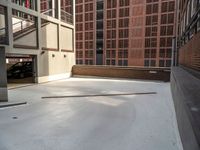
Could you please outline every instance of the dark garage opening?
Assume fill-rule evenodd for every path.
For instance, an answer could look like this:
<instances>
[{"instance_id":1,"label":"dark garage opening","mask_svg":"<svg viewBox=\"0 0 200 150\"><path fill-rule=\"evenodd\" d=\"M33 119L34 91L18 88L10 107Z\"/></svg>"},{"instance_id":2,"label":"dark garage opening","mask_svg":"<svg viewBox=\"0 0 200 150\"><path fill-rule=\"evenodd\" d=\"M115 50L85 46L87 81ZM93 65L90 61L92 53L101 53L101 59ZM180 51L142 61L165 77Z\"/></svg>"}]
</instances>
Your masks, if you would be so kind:
<instances>
[{"instance_id":1,"label":"dark garage opening","mask_svg":"<svg viewBox=\"0 0 200 150\"><path fill-rule=\"evenodd\" d=\"M7 54L6 59L7 75L8 87L11 88L22 86L35 83L36 71L36 56L30 55L23 55Z\"/></svg>"}]
</instances>

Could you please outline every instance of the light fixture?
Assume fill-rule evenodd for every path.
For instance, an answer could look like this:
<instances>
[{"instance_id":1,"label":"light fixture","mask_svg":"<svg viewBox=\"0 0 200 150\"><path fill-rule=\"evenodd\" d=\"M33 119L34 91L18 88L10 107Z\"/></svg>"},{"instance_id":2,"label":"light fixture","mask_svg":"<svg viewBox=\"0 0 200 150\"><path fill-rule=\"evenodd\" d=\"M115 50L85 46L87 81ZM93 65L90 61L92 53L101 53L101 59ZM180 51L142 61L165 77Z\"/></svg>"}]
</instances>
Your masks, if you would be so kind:
<instances>
[{"instance_id":1,"label":"light fixture","mask_svg":"<svg viewBox=\"0 0 200 150\"><path fill-rule=\"evenodd\" d=\"M46 51L43 51L39 54L43 55L45 52Z\"/></svg>"}]
</instances>

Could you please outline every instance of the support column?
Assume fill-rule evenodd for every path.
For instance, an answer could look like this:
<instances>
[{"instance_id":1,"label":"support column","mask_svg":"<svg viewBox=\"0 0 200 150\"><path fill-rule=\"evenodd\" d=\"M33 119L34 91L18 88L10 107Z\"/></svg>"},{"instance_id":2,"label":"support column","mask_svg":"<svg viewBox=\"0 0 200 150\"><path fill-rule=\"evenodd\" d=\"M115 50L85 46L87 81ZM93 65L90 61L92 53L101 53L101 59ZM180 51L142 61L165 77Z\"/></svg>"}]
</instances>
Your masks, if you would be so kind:
<instances>
[{"instance_id":1,"label":"support column","mask_svg":"<svg viewBox=\"0 0 200 150\"><path fill-rule=\"evenodd\" d=\"M8 101L8 97L7 82L7 77L6 64L6 60L5 49L4 47L0 47L0 102L6 102Z\"/></svg>"}]
</instances>

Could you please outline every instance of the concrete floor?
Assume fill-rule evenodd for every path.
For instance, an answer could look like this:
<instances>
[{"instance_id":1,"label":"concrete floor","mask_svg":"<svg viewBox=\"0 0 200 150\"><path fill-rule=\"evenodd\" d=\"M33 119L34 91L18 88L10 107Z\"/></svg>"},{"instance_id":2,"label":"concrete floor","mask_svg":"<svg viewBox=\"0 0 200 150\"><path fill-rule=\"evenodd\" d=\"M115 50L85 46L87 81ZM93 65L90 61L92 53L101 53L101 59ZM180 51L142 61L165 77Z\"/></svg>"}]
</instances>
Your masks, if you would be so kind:
<instances>
[{"instance_id":1,"label":"concrete floor","mask_svg":"<svg viewBox=\"0 0 200 150\"><path fill-rule=\"evenodd\" d=\"M8 85L7 83L8 89L18 88L19 87L23 87L35 84L32 82L34 81L33 77L26 77L28 78L18 79L8 79Z\"/></svg>"},{"instance_id":2,"label":"concrete floor","mask_svg":"<svg viewBox=\"0 0 200 150\"><path fill-rule=\"evenodd\" d=\"M128 80L106 79L96 79L73 78L65 80L30 86L22 88L9 90L9 97L10 101L15 101L24 100L28 102L28 105L0 109L0 150L182 150L178 133L173 103L170 91L170 84L161 82ZM114 96L80 97L71 97L59 99L40 99L44 96L66 96L68 95L107 94L134 93L137 92L157 92L157 94L151 95L122 95Z\"/></svg>"}]
</instances>

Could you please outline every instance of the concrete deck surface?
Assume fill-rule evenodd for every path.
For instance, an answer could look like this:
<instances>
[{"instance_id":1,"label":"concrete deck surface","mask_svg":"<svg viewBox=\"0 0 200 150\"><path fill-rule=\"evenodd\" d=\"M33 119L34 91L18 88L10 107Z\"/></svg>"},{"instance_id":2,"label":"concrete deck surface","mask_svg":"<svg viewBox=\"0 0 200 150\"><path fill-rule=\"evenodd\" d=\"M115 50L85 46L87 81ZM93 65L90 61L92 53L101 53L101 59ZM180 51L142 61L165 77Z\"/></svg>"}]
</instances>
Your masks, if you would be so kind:
<instances>
[{"instance_id":1,"label":"concrete deck surface","mask_svg":"<svg viewBox=\"0 0 200 150\"><path fill-rule=\"evenodd\" d=\"M16 101L23 100L28 102L28 105L0 109L0 150L182 150L176 122L175 114L170 89L170 84L162 82L131 80L75 78L31 86L9 90L9 97L10 101ZM84 95L93 94L109 94L132 93L139 92L157 92L157 94L143 95L127 95L87 97L70 97L58 99L57 98L47 99L41 99L41 97L50 96Z\"/></svg>"}]
</instances>

